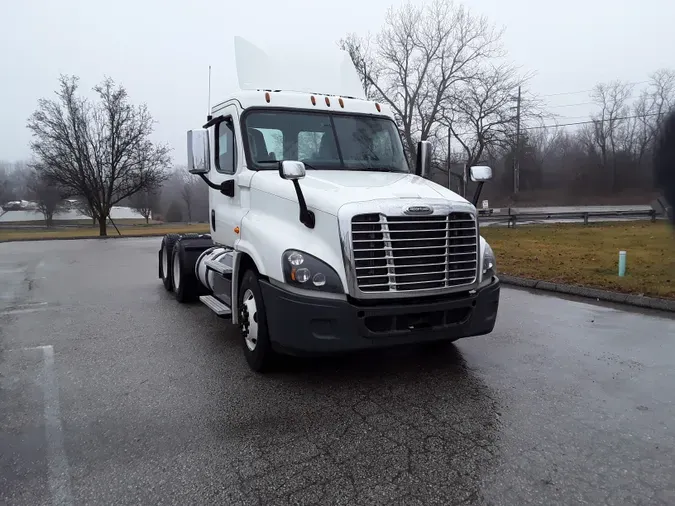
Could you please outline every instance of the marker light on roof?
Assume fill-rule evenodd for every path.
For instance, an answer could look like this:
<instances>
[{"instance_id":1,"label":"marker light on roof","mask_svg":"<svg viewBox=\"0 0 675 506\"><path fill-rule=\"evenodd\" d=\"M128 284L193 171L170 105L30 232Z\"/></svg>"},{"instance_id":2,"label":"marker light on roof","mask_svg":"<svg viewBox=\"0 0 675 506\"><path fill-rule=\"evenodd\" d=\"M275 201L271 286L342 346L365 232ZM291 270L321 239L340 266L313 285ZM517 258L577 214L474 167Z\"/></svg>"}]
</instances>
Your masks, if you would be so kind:
<instances>
[{"instance_id":1,"label":"marker light on roof","mask_svg":"<svg viewBox=\"0 0 675 506\"><path fill-rule=\"evenodd\" d=\"M266 102L269 103L271 98L269 92L266 92L265 95Z\"/></svg>"},{"instance_id":2,"label":"marker light on roof","mask_svg":"<svg viewBox=\"0 0 675 506\"><path fill-rule=\"evenodd\" d=\"M325 102L328 107L330 107L330 101L328 97L325 97Z\"/></svg>"},{"instance_id":3,"label":"marker light on roof","mask_svg":"<svg viewBox=\"0 0 675 506\"><path fill-rule=\"evenodd\" d=\"M312 95L311 97L311 101L312 105L316 105L316 100L315 96Z\"/></svg>"},{"instance_id":4,"label":"marker light on roof","mask_svg":"<svg viewBox=\"0 0 675 506\"><path fill-rule=\"evenodd\" d=\"M342 98L338 98L340 99L338 101L341 107L344 108L344 102Z\"/></svg>"},{"instance_id":5,"label":"marker light on roof","mask_svg":"<svg viewBox=\"0 0 675 506\"><path fill-rule=\"evenodd\" d=\"M381 107L379 103L376 103L375 105L378 112L381 112Z\"/></svg>"}]
</instances>

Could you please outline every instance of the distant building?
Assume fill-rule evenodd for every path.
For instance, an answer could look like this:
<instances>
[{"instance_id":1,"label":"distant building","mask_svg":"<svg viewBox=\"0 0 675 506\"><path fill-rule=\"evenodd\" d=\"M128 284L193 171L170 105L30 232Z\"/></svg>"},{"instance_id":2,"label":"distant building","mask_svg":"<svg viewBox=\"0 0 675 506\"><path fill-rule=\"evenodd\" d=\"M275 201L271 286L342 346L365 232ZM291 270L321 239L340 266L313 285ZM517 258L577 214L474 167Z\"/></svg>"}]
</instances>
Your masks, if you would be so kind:
<instances>
[{"instance_id":1,"label":"distant building","mask_svg":"<svg viewBox=\"0 0 675 506\"><path fill-rule=\"evenodd\" d=\"M37 204L34 202L23 200L18 201L11 201L6 203L1 207L5 211L28 210L33 210L37 208Z\"/></svg>"}]
</instances>

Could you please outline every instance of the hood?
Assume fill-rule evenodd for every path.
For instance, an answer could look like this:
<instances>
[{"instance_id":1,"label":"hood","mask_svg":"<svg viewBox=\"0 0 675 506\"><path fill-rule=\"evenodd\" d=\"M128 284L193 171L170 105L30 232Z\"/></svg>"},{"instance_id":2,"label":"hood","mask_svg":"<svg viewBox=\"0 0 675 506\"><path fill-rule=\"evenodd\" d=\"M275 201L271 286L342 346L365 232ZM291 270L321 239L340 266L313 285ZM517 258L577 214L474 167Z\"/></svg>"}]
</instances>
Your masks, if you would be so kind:
<instances>
[{"instance_id":1,"label":"hood","mask_svg":"<svg viewBox=\"0 0 675 506\"><path fill-rule=\"evenodd\" d=\"M299 181L304 196L309 208L319 210L336 216L339 208L346 203L396 198L445 199L455 202L468 202L464 198L446 188L418 176L406 173L327 170L307 170L306 177ZM257 171L251 182L251 188L291 200L298 201L292 182L281 179L277 171Z\"/></svg>"}]
</instances>

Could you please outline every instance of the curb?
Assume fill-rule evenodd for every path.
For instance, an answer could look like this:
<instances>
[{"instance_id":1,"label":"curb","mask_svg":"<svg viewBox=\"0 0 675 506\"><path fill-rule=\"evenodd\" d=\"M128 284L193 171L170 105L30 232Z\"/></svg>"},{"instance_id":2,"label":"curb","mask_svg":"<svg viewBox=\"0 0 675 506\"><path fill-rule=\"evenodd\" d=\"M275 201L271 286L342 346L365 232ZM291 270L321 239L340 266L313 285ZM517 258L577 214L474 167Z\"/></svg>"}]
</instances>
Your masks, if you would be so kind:
<instances>
[{"instance_id":1,"label":"curb","mask_svg":"<svg viewBox=\"0 0 675 506\"><path fill-rule=\"evenodd\" d=\"M586 287L531 279L499 274L499 279L505 284L528 288L572 295L604 301L663 311L675 312L675 300L664 299L609 291Z\"/></svg>"}]
</instances>

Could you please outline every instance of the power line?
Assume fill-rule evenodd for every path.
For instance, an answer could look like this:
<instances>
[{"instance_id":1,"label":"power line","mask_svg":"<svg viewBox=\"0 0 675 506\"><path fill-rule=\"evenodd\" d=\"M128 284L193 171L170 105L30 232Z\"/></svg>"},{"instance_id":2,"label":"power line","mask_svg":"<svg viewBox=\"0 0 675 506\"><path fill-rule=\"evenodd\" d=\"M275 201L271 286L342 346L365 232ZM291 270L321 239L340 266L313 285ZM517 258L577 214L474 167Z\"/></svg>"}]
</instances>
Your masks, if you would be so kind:
<instances>
[{"instance_id":1,"label":"power line","mask_svg":"<svg viewBox=\"0 0 675 506\"><path fill-rule=\"evenodd\" d=\"M549 109L560 108L581 106L590 105L598 105L598 103L594 101L587 101L585 102L580 102L569 104L563 104L547 105L546 108ZM627 95L626 95L625 99L637 98L636 95L640 90L633 90ZM629 83L627 84L632 84L647 83L651 81L641 81L643 82ZM572 93L578 93L576 92L569 92ZM592 91L591 89L586 91Z\"/></svg>"},{"instance_id":2,"label":"power line","mask_svg":"<svg viewBox=\"0 0 675 506\"><path fill-rule=\"evenodd\" d=\"M631 119L643 118L657 116L661 113L648 113L650 114L627 116L607 119L605 120L600 119L598 120L590 120L578 122L569 123L561 124L547 125L527 127L521 127L521 129L531 130L533 129L554 128L568 126L573 126L594 123L598 121L615 121Z\"/></svg>"},{"instance_id":3,"label":"power line","mask_svg":"<svg viewBox=\"0 0 675 506\"><path fill-rule=\"evenodd\" d=\"M589 93L594 90L592 89L588 89L586 90L582 90L570 92L565 92L550 94L542 95L539 97L549 97L556 96L571 95L585 93Z\"/></svg>"},{"instance_id":4,"label":"power line","mask_svg":"<svg viewBox=\"0 0 675 506\"><path fill-rule=\"evenodd\" d=\"M542 95L539 96L541 97L561 96L566 95L572 95L584 93L589 93L595 90L593 89L595 88L583 90L576 91L564 92ZM652 81L646 80L645 81L629 82L622 83L629 85L633 85L644 84Z\"/></svg>"},{"instance_id":5,"label":"power line","mask_svg":"<svg viewBox=\"0 0 675 506\"><path fill-rule=\"evenodd\" d=\"M585 115L575 116L555 115L554 115L556 120L565 120L569 121L584 120L591 116L591 114L583 114Z\"/></svg>"},{"instance_id":6,"label":"power line","mask_svg":"<svg viewBox=\"0 0 675 506\"><path fill-rule=\"evenodd\" d=\"M578 122L574 122L548 125L534 126L529 127L525 126L520 127L521 130L528 130L550 128L556 128L570 126L574 126L586 124L591 124L597 121L603 121L600 119L598 120L587 120ZM616 121L657 116L661 113L648 113L650 114L628 116L612 118L612 121ZM460 137L476 135L476 131L467 131L465 132L453 132L452 137ZM610 119L605 119L604 121L608 121Z\"/></svg>"},{"instance_id":7,"label":"power line","mask_svg":"<svg viewBox=\"0 0 675 506\"><path fill-rule=\"evenodd\" d=\"M548 108L553 108L570 107L586 105L594 105L597 103L593 102L579 102L581 103L568 104L564 104L548 106Z\"/></svg>"}]
</instances>

